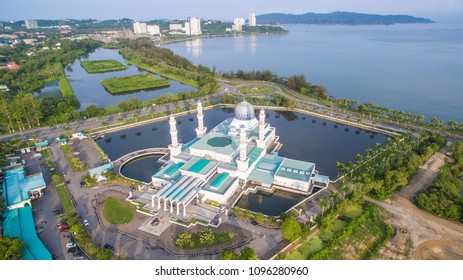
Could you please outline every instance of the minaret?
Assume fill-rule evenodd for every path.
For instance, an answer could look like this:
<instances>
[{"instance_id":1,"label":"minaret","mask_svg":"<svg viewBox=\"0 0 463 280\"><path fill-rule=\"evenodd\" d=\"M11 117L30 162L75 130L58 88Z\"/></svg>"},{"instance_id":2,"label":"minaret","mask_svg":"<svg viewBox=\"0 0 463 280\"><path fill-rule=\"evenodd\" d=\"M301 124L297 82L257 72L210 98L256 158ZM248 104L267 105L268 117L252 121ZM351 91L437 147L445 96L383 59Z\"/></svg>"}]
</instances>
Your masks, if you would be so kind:
<instances>
[{"instance_id":1,"label":"minaret","mask_svg":"<svg viewBox=\"0 0 463 280\"><path fill-rule=\"evenodd\" d=\"M176 128L176 122L175 118L173 114L172 113L169 117L170 132L171 140L171 145L169 145L170 155L171 153L171 158L172 160L172 156L176 156L180 154L181 152L181 145L179 145L177 135L178 132Z\"/></svg>"},{"instance_id":2,"label":"minaret","mask_svg":"<svg viewBox=\"0 0 463 280\"><path fill-rule=\"evenodd\" d=\"M265 111L262 107L260 110L259 119L259 140L264 140L265 134Z\"/></svg>"},{"instance_id":3,"label":"minaret","mask_svg":"<svg viewBox=\"0 0 463 280\"><path fill-rule=\"evenodd\" d=\"M208 127L204 127L204 121L203 109L202 104L200 100L198 100L197 105L197 110L198 126L195 130L198 138L201 138L206 134L207 128Z\"/></svg>"},{"instance_id":4,"label":"minaret","mask_svg":"<svg viewBox=\"0 0 463 280\"><path fill-rule=\"evenodd\" d=\"M245 171L249 168L248 167L249 158L246 157L246 149L247 145L246 136L246 129L244 125L241 125L240 130L239 152L239 158L237 162L238 171Z\"/></svg>"},{"instance_id":5,"label":"minaret","mask_svg":"<svg viewBox=\"0 0 463 280\"><path fill-rule=\"evenodd\" d=\"M259 134L258 139L256 139L257 148L258 147L264 149L266 148L265 134L267 131L266 132L265 117L265 111L262 107L260 110L259 117Z\"/></svg>"}]
</instances>

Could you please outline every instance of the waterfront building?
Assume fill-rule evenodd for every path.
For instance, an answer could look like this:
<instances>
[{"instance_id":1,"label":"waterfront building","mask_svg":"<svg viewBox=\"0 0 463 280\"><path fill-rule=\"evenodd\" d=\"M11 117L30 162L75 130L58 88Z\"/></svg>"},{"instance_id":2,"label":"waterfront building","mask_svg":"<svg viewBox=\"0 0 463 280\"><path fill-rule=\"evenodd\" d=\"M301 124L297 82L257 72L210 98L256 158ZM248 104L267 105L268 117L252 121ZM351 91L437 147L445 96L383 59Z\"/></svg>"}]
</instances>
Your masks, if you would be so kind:
<instances>
[{"instance_id":1,"label":"waterfront building","mask_svg":"<svg viewBox=\"0 0 463 280\"><path fill-rule=\"evenodd\" d=\"M306 195L312 194L314 187L325 188L329 182L329 177L318 174L315 163L291 159L280 156L277 151L281 145L278 141L275 128L265 121L266 116L264 108L259 110L259 114L257 119L252 105L245 101L238 104L235 109L234 117L225 120L208 132L204 124L204 118L202 104L198 100L197 107L197 114L198 126L196 130L197 137L184 144L178 142L176 122L174 115L170 115L169 119L171 143L169 147L170 153L170 159L157 173L152 176L152 185L159 190L151 195L151 207L156 211L169 211L172 215L175 208L177 218L187 217L187 205L207 202L221 205L227 209L231 207L235 200L242 192L244 186L271 192L275 189Z\"/></svg>"},{"instance_id":2,"label":"waterfront building","mask_svg":"<svg viewBox=\"0 0 463 280\"><path fill-rule=\"evenodd\" d=\"M133 24L134 34L138 35L139 34L147 34L147 27L146 23L138 22L134 22Z\"/></svg>"},{"instance_id":3,"label":"waterfront building","mask_svg":"<svg viewBox=\"0 0 463 280\"><path fill-rule=\"evenodd\" d=\"M233 22L235 26L236 25L241 25L241 26L245 24L245 19L243 18L235 18Z\"/></svg>"},{"instance_id":4,"label":"waterfront building","mask_svg":"<svg viewBox=\"0 0 463 280\"><path fill-rule=\"evenodd\" d=\"M255 13L251 13L250 15L249 13L249 17L248 24L250 26L256 26L256 17Z\"/></svg>"},{"instance_id":5,"label":"waterfront building","mask_svg":"<svg viewBox=\"0 0 463 280\"><path fill-rule=\"evenodd\" d=\"M200 19L197 17L189 17L187 22L185 24L185 33L188 35L200 35L202 34L201 27Z\"/></svg>"},{"instance_id":6,"label":"waterfront building","mask_svg":"<svg viewBox=\"0 0 463 280\"><path fill-rule=\"evenodd\" d=\"M147 25L147 33L151 35L159 35L160 33L160 29L159 25Z\"/></svg>"},{"instance_id":7,"label":"waterfront building","mask_svg":"<svg viewBox=\"0 0 463 280\"><path fill-rule=\"evenodd\" d=\"M37 29L38 27L37 21L35 20L29 19L25 19L25 24L27 29Z\"/></svg>"},{"instance_id":8,"label":"waterfront building","mask_svg":"<svg viewBox=\"0 0 463 280\"><path fill-rule=\"evenodd\" d=\"M177 23L171 23L173 24L169 24L169 30L172 31L177 31L182 30L182 25Z\"/></svg>"}]
</instances>

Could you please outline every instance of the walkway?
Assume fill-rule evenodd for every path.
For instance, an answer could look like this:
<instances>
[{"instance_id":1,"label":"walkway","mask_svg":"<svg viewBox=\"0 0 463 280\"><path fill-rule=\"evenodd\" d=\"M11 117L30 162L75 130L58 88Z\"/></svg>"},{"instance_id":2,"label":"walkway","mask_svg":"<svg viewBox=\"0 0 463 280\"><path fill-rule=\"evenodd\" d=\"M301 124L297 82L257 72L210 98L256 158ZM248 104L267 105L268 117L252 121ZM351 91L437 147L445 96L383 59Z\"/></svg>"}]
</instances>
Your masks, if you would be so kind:
<instances>
[{"instance_id":1,"label":"walkway","mask_svg":"<svg viewBox=\"0 0 463 280\"><path fill-rule=\"evenodd\" d=\"M127 163L137 158L143 157L151 155L165 155L169 153L169 149L167 148L147 148L149 149L145 149L132 152L121 157L113 161L113 169L116 174L119 174L120 169Z\"/></svg>"}]
</instances>

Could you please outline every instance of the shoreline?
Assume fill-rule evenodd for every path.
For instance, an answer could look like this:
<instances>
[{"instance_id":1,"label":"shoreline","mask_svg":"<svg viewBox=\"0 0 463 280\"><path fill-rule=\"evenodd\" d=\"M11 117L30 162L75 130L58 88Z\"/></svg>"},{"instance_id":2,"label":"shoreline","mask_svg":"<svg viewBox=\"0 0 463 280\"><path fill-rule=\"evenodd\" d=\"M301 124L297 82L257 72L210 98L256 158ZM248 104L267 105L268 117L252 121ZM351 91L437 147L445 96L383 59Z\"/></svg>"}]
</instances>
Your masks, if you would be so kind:
<instances>
[{"instance_id":1,"label":"shoreline","mask_svg":"<svg viewBox=\"0 0 463 280\"><path fill-rule=\"evenodd\" d=\"M201 35L179 39L175 39L157 42L161 45L171 44L180 42L191 41L197 39L217 38L224 37L232 37L253 36L263 36L268 35L266 36L277 35L285 35L289 33L288 29L286 32L270 33L248 33L242 34L244 33L236 34L225 34L209 35L211 34L205 35Z\"/></svg>"}]
</instances>

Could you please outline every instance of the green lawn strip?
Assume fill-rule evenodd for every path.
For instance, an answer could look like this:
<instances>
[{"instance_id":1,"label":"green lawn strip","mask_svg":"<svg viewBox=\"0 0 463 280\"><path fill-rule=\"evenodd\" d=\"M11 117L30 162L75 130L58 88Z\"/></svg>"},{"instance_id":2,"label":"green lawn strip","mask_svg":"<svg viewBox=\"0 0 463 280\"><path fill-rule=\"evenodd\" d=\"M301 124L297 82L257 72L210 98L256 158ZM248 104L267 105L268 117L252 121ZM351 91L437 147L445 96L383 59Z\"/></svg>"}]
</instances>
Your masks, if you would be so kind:
<instances>
[{"instance_id":1,"label":"green lawn strip","mask_svg":"<svg viewBox=\"0 0 463 280\"><path fill-rule=\"evenodd\" d=\"M118 61L114 60L84 60L86 61L81 61L80 64L87 72L91 74L108 72L117 71L128 69L129 68Z\"/></svg>"},{"instance_id":2,"label":"green lawn strip","mask_svg":"<svg viewBox=\"0 0 463 280\"><path fill-rule=\"evenodd\" d=\"M103 213L105 218L109 223L114 224L125 224L131 222L132 219L136 211L136 205L111 197L109 197L104 200L103 205Z\"/></svg>"},{"instance_id":3,"label":"green lawn strip","mask_svg":"<svg viewBox=\"0 0 463 280\"><path fill-rule=\"evenodd\" d=\"M70 104L76 108L80 108L80 103L75 95L73 90L66 77L63 77L58 80L58 84L61 92L64 99L70 103Z\"/></svg>"},{"instance_id":4,"label":"green lawn strip","mask_svg":"<svg viewBox=\"0 0 463 280\"><path fill-rule=\"evenodd\" d=\"M65 185L61 184L63 185L60 185L56 186L56 189L61 202L63 208L66 213L70 213L74 209L74 205L72 201L71 197Z\"/></svg>"},{"instance_id":5,"label":"green lawn strip","mask_svg":"<svg viewBox=\"0 0 463 280\"><path fill-rule=\"evenodd\" d=\"M268 94L272 92L273 90L272 88L265 86L246 86L238 88L239 92L247 94Z\"/></svg>"},{"instance_id":6,"label":"green lawn strip","mask_svg":"<svg viewBox=\"0 0 463 280\"><path fill-rule=\"evenodd\" d=\"M73 170L77 172L82 172L87 170L88 168L84 166L82 162L78 158L74 156L74 152L72 147L68 145L62 145L61 147Z\"/></svg>"},{"instance_id":7,"label":"green lawn strip","mask_svg":"<svg viewBox=\"0 0 463 280\"><path fill-rule=\"evenodd\" d=\"M51 157L51 153L50 149L42 149L41 152L42 150L42 154L44 159L49 159L47 158Z\"/></svg>"},{"instance_id":8,"label":"green lawn strip","mask_svg":"<svg viewBox=\"0 0 463 280\"><path fill-rule=\"evenodd\" d=\"M138 75L119 77L104 79L100 81L100 82L106 90L112 94L121 94L139 91L142 90L160 88L170 86L170 82L165 79L159 79L150 74L138 74Z\"/></svg>"},{"instance_id":9,"label":"green lawn strip","mask_svg":"<svg viewBox=\"0 0 463 280\"><path fill-rule=\"evenodd\" d=\"M322 249L323 247L323 240L317 235L315 235L307 240L303 242L303 243L298 249L291 252L286 256L285 255L284 259L289 260L304 260L306 259L308 255L312 254Z\"/></svg>"},{"instance_id":10,"label":"green lawn strip","mask_svg":"<svg viewBox=\"0 0 463 280\"><path fill-rule=\"evenodd\" d=\"M157 74L162 76L196 88L199 88L199 82L195 79L197 79L198 74L189 72L185 70L176 68L171 66L158 64L154 66L151 66L140 61L135 59L130 60L126 59L127 62L147 71Z\"/></svg>"}]
</instances>

